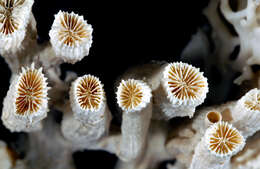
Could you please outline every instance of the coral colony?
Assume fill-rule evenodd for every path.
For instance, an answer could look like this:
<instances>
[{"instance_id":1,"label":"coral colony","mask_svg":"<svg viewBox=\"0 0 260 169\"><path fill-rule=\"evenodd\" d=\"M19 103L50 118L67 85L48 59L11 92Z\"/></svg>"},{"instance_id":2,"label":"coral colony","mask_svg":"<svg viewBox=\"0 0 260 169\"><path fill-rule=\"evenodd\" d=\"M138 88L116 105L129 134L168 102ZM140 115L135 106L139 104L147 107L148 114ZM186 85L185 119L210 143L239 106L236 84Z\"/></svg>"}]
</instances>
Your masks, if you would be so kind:
<instances>
[{"instance_id":1,"label":"coral colony","mask_svg":"<svg viewBox=\"0 0 260 169\"><path fill-rule=\"evenodd\" d=\"M13 150L9 149L4 141L0 141L0 169L76 169L71 156L73 152L86 149L97 150L102 150L115 154L119 158L116 169L155 169L163 161L175 159L175 163L166 165L168 169L260 169L260 149L260 106L259 73L251 70L250 66L254 64L260 64L259 53L260 29L259 30L260 0L237 0L237 9L233 10L227 0L211 0L208 5L203 11L212 28L211 43L215 43L216 51L208 55L217 59L222 68L224 74L228 66L243 73L233 82L242 85L246 81L251 83L241 95L240 99L223 104L207 107L202 105L210 91L210 87L204 73L194 66L183 61L170 63L162 62L153 62L132 68L125 72L115 84L118 112L111 113L107 104L106 95L103 84L96 75L87 74L79 78L73 73L67 73L65 80L60 80L60 64L65 63L75 64L89 54L92 42L92 27L81 15L61 11L57 13L49 34L50 38L48 45L42 46L36 43L36 23L31 11L33 0L0 0L0 53L8 64L12 72L9 89L4 99L1 119L5 127L12 132L27 132L29 136L29 149L24 159L14 158ZM202 56L206 64L212 64L207 58L207 47L209 42L205 39L206 35L200 28L183 52L182 57L184 61L190 53ZM121 113L122 117L121 130L111 129L111 121L113 113ZM53 109L61 111L63 115L61 124L55 123L49 114ZM232 35L218 13L218 8L228 22L232 24L238 36ZM239 44L240 51L236 60L232 63L226 58L234 49ZM181 124L176 125L168 121L176 118L183 119Z\"/></svg>"}]
</instances>

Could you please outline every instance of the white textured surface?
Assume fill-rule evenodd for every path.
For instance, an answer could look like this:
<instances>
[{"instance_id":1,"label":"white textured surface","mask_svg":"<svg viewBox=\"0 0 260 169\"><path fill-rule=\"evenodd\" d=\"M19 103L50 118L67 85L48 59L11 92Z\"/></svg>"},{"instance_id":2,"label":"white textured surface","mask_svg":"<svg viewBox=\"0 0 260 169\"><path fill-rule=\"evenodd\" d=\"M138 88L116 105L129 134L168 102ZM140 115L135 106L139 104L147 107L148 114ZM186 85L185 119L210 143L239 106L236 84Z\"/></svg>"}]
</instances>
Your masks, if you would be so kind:
<instances>
[{"instance_id":1,"label":"white textured surface","mask_svg":"<svg viewBox=\"0 0 260 169\"><path fill-rule=\"evenodd\" d=\"M130 161L135 159L142 155L147 139L147 135L149 127L152 114L152 106L149 102L144 109L138 111L129 113L123 112L122 122L121 129L122 134L119 151L118 154L120 159L124 161Z\"/></svg>"},{"instance_id":2,"label":"white textured surface","mask_svg":"<svg viewBox=\"0 0 260 169\"><path fill-rule=\"evenodd\" d=\"M209 152L206 146L205 140L203 138L198 144L195 149L195 151L190 168L188 169L228 169L230 157L226 157L224 158L218 157Z\"/></svg>"}]
</instances>

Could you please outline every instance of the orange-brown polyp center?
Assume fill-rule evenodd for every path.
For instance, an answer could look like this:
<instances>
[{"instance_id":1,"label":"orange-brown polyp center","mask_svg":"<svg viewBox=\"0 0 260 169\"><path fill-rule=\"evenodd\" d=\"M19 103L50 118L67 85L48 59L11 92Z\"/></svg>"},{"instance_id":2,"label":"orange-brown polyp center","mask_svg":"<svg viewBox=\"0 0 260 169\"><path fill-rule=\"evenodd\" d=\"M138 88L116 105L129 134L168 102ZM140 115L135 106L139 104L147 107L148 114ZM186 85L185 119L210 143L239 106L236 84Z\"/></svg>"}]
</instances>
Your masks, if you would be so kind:
<instances>
[{"instance_id":1,"label":"orange-brown polyp center","mask_svg":"<svg viewBox=\"0 0 260 169\"><path fill-rule=\"evenodd\" d=\"M100 104L101 104L102 94L102 89L101 85L96 78L95 78L91 76L86 76L88 77L83 77L80 81L77 87L77 91L76 95L77 95L78 102L83 109L89 109L93 108L97 110L98 109Z\"/></svg>"},{"instance_id":2,"label":"orange-brown polyp center","mask_svg":"<svg viewBox=\"0 0 260 169\"><path fill-rule=\"evenodd\" d=\"M0 10L0 22L2 25L0 29L0 32L6 35L13 33L14 31L18 29L18 26L19 24L12 15L13 8L14 8L23 4L25 0L5 0L4 2L2 1L1 0L0 4L4 9L5 10Z\"/></svg>"},{"instance_id":3,"label":"orange-brown polyp center","mask_svg":"<svg viewBox=\"0 0 260 169\"><path fill-rule=\"evenodd\" d=\"M181 66L179 65L172 65L168 73L168 79L169 77L168 85L170 89L172 94L177 98L182 100L189 99L196 99L202 92L204 87L206 87L205 81L203 80L203 76L193 68L188 67L188 65Z\"/></svg>"},{"instance_id":4,"label":"orange-brown polyp center","mask_svg":"<svg viewBox=\"0 0 260 169\"><path fill-rule=\"evenodd\" d=\"M221 116L219 112L213 111L207 113L207 119L210 121L208 122L214 123L219 122L221 120Z\"/></svg>"},{"instance_id":5,"label":"orange-brown polyp center","mask_svg":"<svg viewBox=\"0 0 260 169\"><path fill-rule=\"evenodd\" d=\"M16 113L20 115L24 115L27 113L32 114L38 111L40 106L41 106L43 97L43 81L42 76L41 78L39 74L36 70L28 69L25 74L23 74L19 82L18 87L18 95L16 99Z\"/></svg>"},{"instance_id":6,"label":"orange-brown polyp center","mask_svg":"<svg viewBox=\"0 0 260 169\"><path fill-rule=\"evenodd\" d=\"M64 29L60 30L59 33L59 40L62 41L63 41L63 43L69 46L73 46L77 40L78 41L81 42L83 38L87 38L89 36L87 30L85 30L85 26L83 22L79 20L77 16L71 14L65 13L63 13L63 18L61 18L61 24Z\"/></svg>"},{"instance_id":7,"label":"orange-brown polyp center","mask_svg":"<svg viewBox=\"0 0 260 169\"><path fill-rule=\"evenodd\" d=\"M210 149L216 153L219 154L224 154L222 155L228 154L228 153L233 151L238 145L242 143L243 139L241 135L239 134L237 130L234 129L229 127L226 123L221 123L223 124L218 124L218 127L215 133L214 132L210 138Z\"/></svg>"},{"instance_id":8,"label":"orange-brown polyp center","mask_svg":"<svg viewBox=\"0 0 260 169\"><path fill-rule=\"evenodd\" d=\"M122 84L122 90L120 94L120 98L122 106L126 109L132 109L136 107L140 104L142 100L143 94L141 87L136 83L129 81L124 84Z\"/></svg>"},{"instance_id":9,"label":"orange-brown polyp center","mask_svg":"<svg viewBox=\"0 0 260 169\"><path fill-rule=\"evenodd\" d=\"M253 100L248 100L244 102L245 106L246 107L251 110L255 110L260 111L260 94L257 94L256 98Z\"/></svg>"}]
</instances>

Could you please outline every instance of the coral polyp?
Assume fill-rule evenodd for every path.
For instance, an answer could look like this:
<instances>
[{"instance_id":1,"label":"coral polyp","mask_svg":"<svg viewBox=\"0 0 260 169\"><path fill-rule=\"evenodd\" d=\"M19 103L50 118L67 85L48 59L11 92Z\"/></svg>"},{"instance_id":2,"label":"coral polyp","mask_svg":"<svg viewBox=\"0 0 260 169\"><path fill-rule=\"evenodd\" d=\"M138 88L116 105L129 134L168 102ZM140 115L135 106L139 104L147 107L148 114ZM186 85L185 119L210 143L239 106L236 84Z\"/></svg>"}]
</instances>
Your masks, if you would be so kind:
<instances>
[{"instance_id":1,"label":"coral polyp","mask_svg":"<svg viewBox=\"0 0 260 169\"><path fill-rule=\"evenodd\" d=\"M87 24L86 20L84 20L83 16L81 16L72 12L71 13L59 11L58 14L55 15L55 19L53 23L52 28L49 33L50 37L50 41L52 45L54 48L54 50L58 57L60 57L65 61L70 63L74 63L77 61L81 60L84 56L88 55L92 42L92 32L93 30L91 25Z\"/></svg>"},{"instance_id":2,"label":"coral polyp","mask_svg":"<svg viewBox=\"0 0 260 169\"><path fill-rule=\"evenodd\" d=\"M226 122L221 122L213 124L206 132L206 135L205 135L208 148L210 151L211 152L218 156L226 156L234 154L240 150L241 150L241 148L245 143L243 136L239 133L239 131Z\"/></svg>"},{"instance_id":3,"label":"coral polyp","mask_svg":"<svg viewBox=\"0 0 260 169\"><path fill-rule=\"evenodd\" d=\"M1 0L0 3L0 40L1 38L0 45L0 52L2 55L6 53L14 52L18 51L21 47L21 44L24 38L25 38L26 28L29 22L31 9L33 2L33 0Z\"/></svg>"},{"instance_id":4,"label":"coral polyp","mask_svg":"<svg viewBox=\"0 0 260 169\"><path fill-rule=\"evenodd\" d=\"M33 64L30 68L24 69L20 75L18 84L16 102L15 101L16 107L16 113L19 115L28 115L33 114L39 110L43 103L43 100L46 99L47 95L46 88L47 90L46 80L43 75L42 73L42 69L38 69L40 70L34 68Z\"/></svg>"},{"instance_id":5,"label":"coral polyp","mask_svg":"<svg viewBox=\"0 0 260 169\"><path fill-rule=\"evenodd\" d=\"M6 1L1 1L0 4L1 8L0 9L0 23L2 24L0 30L0 32L6 35L9 34L13 33L14 31L18 29L20 19L18 18L16 17L18 16L13 15L13 11L15 7L16 8L20 6L24 3L25 0L4 0Z\"/></svg>"},{"instance_id":6,"label":"coral polyp","mask_svg":"<svg viewBox=\"0 0 260 169\"><path fill-rule=\"evenodd\" d=\"M142 82L137 80L131 79L127 80L122 80L118 88L117 95L117 101L119 105L123 110L130 111L138 110L144 107L146 104L150 99L150 89Z\"/></svg>"},{"instance_id":7,"label":"coral polyp","mask_svg":"<svg viewBox=\"0 0 260 169\"><path fill-rule=\"evenodd\" d=\"M177 100L182 103L189 102L189 101L193 103L204 98L208 90L207 80L206 79L200 71L196 68L188 64L180 62L176 62L176 63L169 64L165 69L164 74L166 90L168 91L168 96L172 102L176 102L174 101Z\"/></svg>"},{"instance_id":8,"label":"coral polyp","mask_svg":"<svg viewBox=\"0 0 260 169\"><path fill-rule=\"evenodd\" d=\"M72 46L76 44L77 42L80 43L84 40L83 39L89 38L90 35L85 28L86 24L78 15L74 14L75 13L70 14L66 12L63 12L63 14L60 19L60 22L62 26L62 28L59 32L59 40L63 42L65 44L69 46Z\"/></svg>"},{"instance_id":9,"label":"coral polyp","mask_svg":"<svg viewBox=\"0 0 260 169\"><path fill-rule=\"evenodd\" d=\"M79 81L78 81L76 94L77 96L78 103L79 103L82 109L89 110L91 109L98 110L100 106L103 101L103 94L104 94L101 83L98 78L95 77L90 75L86 75L82 77L81 77Z\"/></svg>"}]
</instances>

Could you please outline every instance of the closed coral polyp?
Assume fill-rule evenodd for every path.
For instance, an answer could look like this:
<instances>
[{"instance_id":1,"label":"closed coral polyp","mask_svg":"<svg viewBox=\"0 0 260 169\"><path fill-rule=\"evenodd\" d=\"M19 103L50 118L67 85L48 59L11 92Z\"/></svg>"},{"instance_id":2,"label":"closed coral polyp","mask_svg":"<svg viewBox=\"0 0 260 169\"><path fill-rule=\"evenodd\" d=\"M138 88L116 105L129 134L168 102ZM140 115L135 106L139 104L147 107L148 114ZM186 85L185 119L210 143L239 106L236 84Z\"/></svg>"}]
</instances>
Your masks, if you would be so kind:
<instances>
[{"instance_id":1,"label":"closed coral polyp","mask_svg":"<svg viewBox=\"0 0 260 169\"><path fill-rule=\"evenodd\" d=\"M63 42L65 44L69 46L74 46L76 41L81 42L83 38L87 38L89 35L88 31L85 28L85 23L80 20L79 21L79 16L74 14L75 13L70 14L66 12L63 12L63 14L60 20L62 27L59 32L59 40Z\"/></svg>"},{"instance_id":2,"label":"closed coral polyp","mask_svg":"<svg viewBox=\"0 0 260 169\"><path fill-rule=\"evenodd\" d=\"M211 111L207 113L207 117L209 121L209 122L214 123L219 122L221 119L222 118L220 113L216 111Z\"/></svg>"},{"instance_id":3,"label":"closed coral polyp","mask_svg":"<svg viewBox=\"0 0 260 169\"><path fill-rule=\"evenodd\" d=\"M89 75L83 77L82 78L79 82L77 88L77 94L78 102L80 105L82 109L93 109L98 110L102 101L102 97L103 93L102 86L99 80L93 76Z\"/></svg>"},{"instance_id":4,"label":"closed coral polyp","mask_svg":"<svg viewBox=\"0 0 260 169\"><path fill-rule=\"evenodd\" d=\"M16 105L16 113L20 115L25 115L26 113L33 114L33 113L38 111L40 106L41 106L44 96L43 87L44 89L43 83L44 83L39 71L36 69L29 69L24 73L23 73L18 85L18 96L15 103Z\"/></svg>"}]
</instances>

